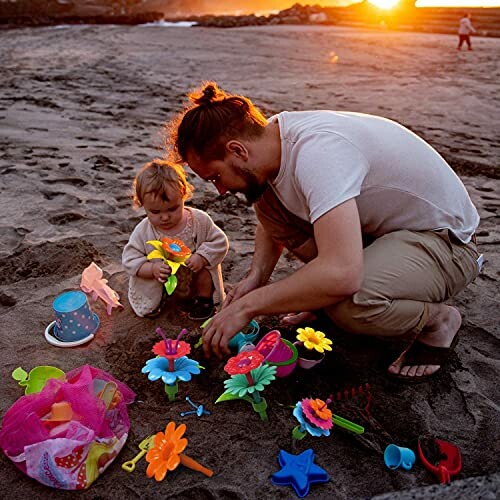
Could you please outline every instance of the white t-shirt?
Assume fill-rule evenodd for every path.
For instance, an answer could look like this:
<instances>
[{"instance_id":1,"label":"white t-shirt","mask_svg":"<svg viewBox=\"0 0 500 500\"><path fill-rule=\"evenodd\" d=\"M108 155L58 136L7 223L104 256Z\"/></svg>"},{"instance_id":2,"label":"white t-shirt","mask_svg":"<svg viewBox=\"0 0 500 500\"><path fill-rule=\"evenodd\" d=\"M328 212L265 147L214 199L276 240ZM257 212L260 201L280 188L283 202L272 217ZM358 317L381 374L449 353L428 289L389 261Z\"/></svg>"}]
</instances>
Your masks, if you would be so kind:
<instances>
[{"instance_id":1,"label":"white t-shirt","mask_svg":"<svg viewBox=\"0 0 500 500\"><path fill-rule=\"evenodd\" d=\"M389 232L406 229L415 231L449 229L464 243L469 242L479 223L479 216L462 182L445 161L430 145L406 128L390 120L366 114L326 111L306 111L302 112L283 112L270 118L279 122L281 141L281 164L279 172L271 187L285 207L297 216L312 223L333 208L352 198L356 199L363 233L378 237Z\"/></svg>"}]
</instances>

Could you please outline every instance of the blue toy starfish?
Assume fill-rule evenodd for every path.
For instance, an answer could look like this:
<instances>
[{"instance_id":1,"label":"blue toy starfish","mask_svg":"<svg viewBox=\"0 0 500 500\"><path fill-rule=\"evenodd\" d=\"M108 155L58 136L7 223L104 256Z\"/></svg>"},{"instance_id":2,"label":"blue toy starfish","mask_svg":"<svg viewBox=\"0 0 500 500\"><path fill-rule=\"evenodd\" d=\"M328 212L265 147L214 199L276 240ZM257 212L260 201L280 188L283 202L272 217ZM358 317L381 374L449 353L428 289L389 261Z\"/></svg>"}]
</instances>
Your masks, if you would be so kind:
<instances>
[{"instance_id":1,"label":"blue toy starfish","mask_svg":"<svg viewBox=\"0 0 500 500\"><path fill-rule=\"evenodd\" d=\"M283 450L280 450L278 458L279 463L282 469L271 476L273 484L280 486L292 486L299 498L305 497L309 492L310 485L316 483L323 483L329 481L329 477L325 470L314 464L315 455L312 449L308 449L297 455L293 455L288 453Z\"/></svg>"}]
</instances>

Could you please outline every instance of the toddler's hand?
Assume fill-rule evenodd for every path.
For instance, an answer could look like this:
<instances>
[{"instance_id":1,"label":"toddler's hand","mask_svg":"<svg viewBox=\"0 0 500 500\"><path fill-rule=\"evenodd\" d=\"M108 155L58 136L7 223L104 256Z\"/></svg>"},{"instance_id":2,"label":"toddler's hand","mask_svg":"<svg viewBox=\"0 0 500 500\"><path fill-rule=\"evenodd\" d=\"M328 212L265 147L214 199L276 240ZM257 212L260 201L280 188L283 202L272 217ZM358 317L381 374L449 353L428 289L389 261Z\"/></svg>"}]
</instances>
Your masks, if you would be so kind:
<instances>
[{"instance_id":1,"label":"toddler's hand","mask_svg":"<svg viewBox=\"0 0 500 500\"><path fill-rule=\"evenodd\" d=\"M152 265L152 272L154 279L155 279L162 283L165 283L171 274L171 269L169 265L162 261L154 261Z\"/></svg>"},{"instance_id":2,"label":"toddler's hand","mask_svg":"<svg viewBox=\"0 0 500 500\"><path fill-rule=\"evenodd\" d=\"M209 264L207 260L207 259L202 256L195 253L196 254L193 254L187 259L185 263L188 268L193 272L198 272L208 265Z\"/></svg>"}]
</instances>

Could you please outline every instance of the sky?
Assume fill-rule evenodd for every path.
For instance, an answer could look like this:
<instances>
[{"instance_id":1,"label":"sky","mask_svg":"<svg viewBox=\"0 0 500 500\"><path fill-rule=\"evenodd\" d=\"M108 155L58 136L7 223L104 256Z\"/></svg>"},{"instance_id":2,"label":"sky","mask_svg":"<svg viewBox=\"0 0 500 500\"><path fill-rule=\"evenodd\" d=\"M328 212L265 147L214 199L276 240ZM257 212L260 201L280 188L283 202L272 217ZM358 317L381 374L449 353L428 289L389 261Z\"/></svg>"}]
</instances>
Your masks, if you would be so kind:
<instances>
[{"instance_id":1,"label":"sky","mask_svg":"<svg viewBox=\"0 0 500 500\"><path fill-rule=\"evenodd\" d=\"M500 0L417 0L416 7L500 7ZM390 8L397 4L400 0L368 0L372 3L383 8Z\"/></svg>"},{"instance_id":2,"label":"sky","mask_svg":"<svg viewBox=\"0 0 500 500\"><path fill-rule=\"evenodd\" d=\"M500 7L500 0L417 0L417 6L422 7L432 7L436 6L453 7L459 7L463 6L472 7Z\"/></svg>"}]
</instances>

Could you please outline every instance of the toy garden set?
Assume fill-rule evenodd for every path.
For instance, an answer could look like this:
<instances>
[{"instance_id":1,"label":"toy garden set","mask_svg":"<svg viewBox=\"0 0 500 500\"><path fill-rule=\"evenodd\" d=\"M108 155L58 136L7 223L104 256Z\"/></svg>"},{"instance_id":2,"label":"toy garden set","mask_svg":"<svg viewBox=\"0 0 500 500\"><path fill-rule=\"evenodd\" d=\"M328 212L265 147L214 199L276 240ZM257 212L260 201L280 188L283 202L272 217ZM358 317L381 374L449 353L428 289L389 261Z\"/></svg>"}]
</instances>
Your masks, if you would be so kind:
<instances>
[{"instance_id":1,"label":"toy garden set","mask_svg":"<svg viewBox=\"0 0 500 500\"><path fill-rule=\"evenodd\" d=\"M131 389L105 372L89 365L67 372L51 366L37 366L28 373L20 367L11 374L25 390L25 395L18 399L5 414L0 432L0 447L21 471L45 485L61 489L86 489L104 472L126 443L130 426L126 405L133 402L135 395ZM229 345L234 354L223 367L229 377L224 382L224 391L215 402L247 401L263 422L268 420L268 404L263 394L267 387L277 379L287 377L297 368L312 369L325 358L325 352L332 351L332 341L321 332L309 327L297 329L297 342L290 342L277 330L271 330L260 338L260 327L254 319L247 327L232 338ZM85 344L93 339L99 326L99 318L91 310L86 294L104 301L109 316L113 308L121 306L118 294L108 286L101 269L93 262L82 274L81 291L70 291L57 296L53 303L54 320L45 331L45 339L56 347L70 347ZM186 384L201 374L202 366L190 357L191 345L183 339L189 333L185 328L174 338L157 327L156 332L161 338L152 348L155 357L146 361L142 371L152 383L161 379L168 402L173 403L184 392L179 383ZM144 454L148 464L146 474L160 482L181 464L210 477L215 473L183 453L189 443L184 436L186 425L169 421L164 430L146 437L140 442L138 455L122 464L123 470L131 474ZM302 399L289 409L297 424L291 430L292 443L307 437L328 437L334 425L356 434L363 434L364 427L333 413L329 407L335 399L333 395L324 400L313 397ZM279 471L273 474L271 480L276 486L291 486L298 497L307 496L311 485L329 481L328 473L315 463L315 454L311 448L297 455L281 450L278 456ZM461 469L461 460L458 448L439 439L430 438L419 441L418 454L424 466L446 485ZM187 259L185 249L177 241L168 242L149 242L154 248L147 258L163 258L173 269L171 277L165 286L170 295L177 285L175 270ZM415 462L415 453L410 449L389 444L384 452L384 462L389 469L410 470ZM190 405L179 416L210 416L210 411L183 395L180 399ZM201 346L201 338L194 348Z\"/></svg>"}]
</instances>

